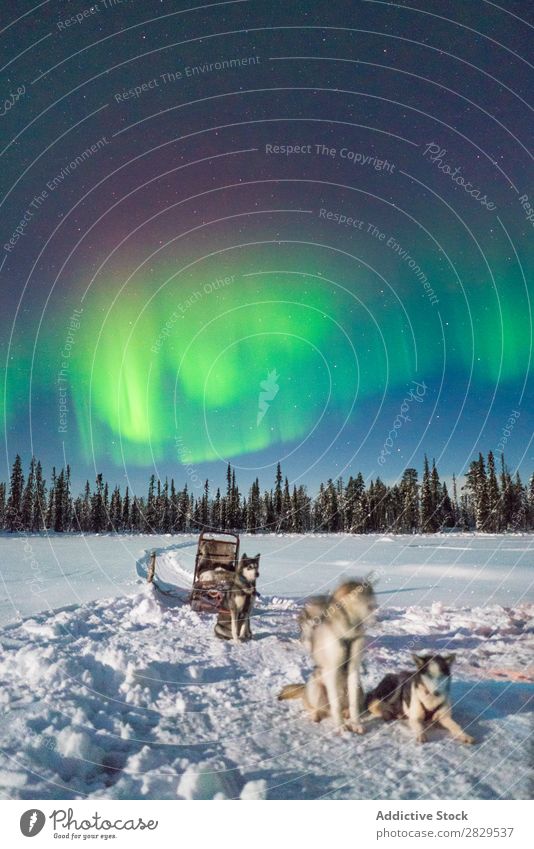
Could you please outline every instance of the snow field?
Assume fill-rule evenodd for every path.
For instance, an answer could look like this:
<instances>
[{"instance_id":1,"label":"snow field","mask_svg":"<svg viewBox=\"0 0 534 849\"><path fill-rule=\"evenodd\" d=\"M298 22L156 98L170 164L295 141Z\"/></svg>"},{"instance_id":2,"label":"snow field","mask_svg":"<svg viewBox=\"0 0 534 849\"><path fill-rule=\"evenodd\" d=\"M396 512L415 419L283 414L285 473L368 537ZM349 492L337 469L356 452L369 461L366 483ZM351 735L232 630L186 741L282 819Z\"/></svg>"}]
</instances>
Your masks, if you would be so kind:
<instances>
[{"instance_id":1,"label":"snow field","mask_svg":"<svg viewBox=\"0 0 534 849\"><path fill-rule=\"evenodd\" d=\"M477 740L477 746L463 747L437 729L424 747L415 745L403 723L386 724L370 719L364 737L347 733L336 737L328 721L315 726L306 716L300 702L280 703L275 699L283 684L304 680L311 668L297 633L298 600L263 594L253 617L254 641L238 646L214 639L212 617L194 613L185 602L190 575L181 549L159 552L157 574L163 588L181 585L174 596L163 595L151 586L137 585L137 594L106 599L49 613L45 612L3 628L0 661L0 690L2 696L0 785L5 798L243 798L526 798L529 793L529 742L532 732L534 682L534 604L450 606L439 600L429 605L381 605L377 623L370 629L364 683L368 689L386 672L411 665L411 651L456 651L453 691L456 717ZM140 577L145 572L149 551L137 564Z\"/></svg>"}]
</instances>

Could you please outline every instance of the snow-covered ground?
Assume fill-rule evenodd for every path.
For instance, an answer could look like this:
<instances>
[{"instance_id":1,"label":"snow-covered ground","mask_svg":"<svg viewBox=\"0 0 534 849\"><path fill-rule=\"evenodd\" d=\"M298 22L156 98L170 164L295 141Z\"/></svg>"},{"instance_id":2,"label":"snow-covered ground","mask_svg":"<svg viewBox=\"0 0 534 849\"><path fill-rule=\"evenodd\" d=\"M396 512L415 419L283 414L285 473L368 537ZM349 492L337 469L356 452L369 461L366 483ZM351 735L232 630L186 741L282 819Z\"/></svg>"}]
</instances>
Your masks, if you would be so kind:
<instances>
[{"instance_id":1,"label":"snow-covered ground","mask_svg":"<svg viewBox=\"0 0 534 849\"><path fill-rule=\"evenodd\" d=\"M0 788L4 798L212 798L216 796L256 798L527 798L534 712L534 607L532 595L534 536L440 535L424 537L333 536L243 537L242 550L262 553L259 602L253 624L255 640L239 647L213 638L213 617L193 613L186 602L195 548L195 537L100 537L0 538L3 588L0 670ZM455 651L453 699L458 720L480 741L473 747L461 746L437 730L423 747L414 744L403 724L369 721L366 736L334 736L328 721L315 725L306 718L299 702L277 703L276 696L283 684L304 680L311 666L298 639L296 619L302 597L332 588L343 578L371 571L379 578L379 616L369 635L364 685L371 686L386 672L411 665L410 652ZM150 550L156 548L160 587L177 589L169 597L142 583Z\"/></svg>"},{"instance_id":2,"label":"snow-covered ground","mask_svg":"<svg viewBox=\"0 0 534 849\"><path fill-rule=\"evenodd\" d=\"M431 604L436 601L456 605L491 604L515 604L525 596L534 576L534 535L508 535L442 534L424 536L326 535L242 536L241 551L262 554L261 588L264 594L298 598L331 589L345 576L373 571L379 579L380 600L383 605ZM135 592L137 588L136 562L149 550L171 548L187 572L192 572L197 539L195 535L158 536L136 535L51 535L39 537L0 534L0 625L47 609Z\"/></svg>"}]
</instances>

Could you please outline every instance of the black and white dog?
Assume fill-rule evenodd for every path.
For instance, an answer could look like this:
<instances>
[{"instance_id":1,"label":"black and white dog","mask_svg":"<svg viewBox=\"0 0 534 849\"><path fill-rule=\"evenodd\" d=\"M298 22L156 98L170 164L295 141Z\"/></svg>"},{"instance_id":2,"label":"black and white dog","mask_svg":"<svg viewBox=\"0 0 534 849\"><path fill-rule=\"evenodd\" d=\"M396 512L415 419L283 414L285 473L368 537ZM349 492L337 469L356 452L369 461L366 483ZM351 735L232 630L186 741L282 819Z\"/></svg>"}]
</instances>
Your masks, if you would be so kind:
<instances>
[{"instance_id":1,"label":"black and white dog","mask_svg":"<svg viewBox=\"0 0 534 849\"><path fill-rule=\"evenodd\" d=\"M455 658L454 654L445 656L437 655L413 655L416 667L416 672L404 670L397 674L387 674L375 689L367 694L366 703L369 712L386 720L406 719L418 742L426 742L425 724L438 724L450 732L452 736L460 742L468 744L475 743L474 738L469 735L453 720L450 699L451 666Z\"/></svg>"},{"instance_id":2,"label":"black and white dog","mask_svg":"<svg viewBox=\"0 0 534 849\"><path fill-rule=\"evenodd\" d=\"M250 624L250 617L257 594L256 583L259 576L259 567L260 553L253 558L243 554L238 564L231 583L224 591L221 609L214 629L215 633L219 638L238 642L250 639L252 635Z\"/></svg>"}]
</instances>

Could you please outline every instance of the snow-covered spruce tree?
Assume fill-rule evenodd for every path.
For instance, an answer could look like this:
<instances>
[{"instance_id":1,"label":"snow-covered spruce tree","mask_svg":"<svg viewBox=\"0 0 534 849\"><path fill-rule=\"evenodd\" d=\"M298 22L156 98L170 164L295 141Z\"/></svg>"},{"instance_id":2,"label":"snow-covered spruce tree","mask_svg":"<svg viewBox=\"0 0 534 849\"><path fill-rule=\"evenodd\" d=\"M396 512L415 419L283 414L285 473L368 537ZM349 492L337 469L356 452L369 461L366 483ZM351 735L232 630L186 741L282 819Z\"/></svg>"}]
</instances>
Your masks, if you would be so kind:
<instances>
[{"instance_id":1,"label":"snow-covered spruce tree","mask_svg":"<svg viewBox=\"0 0 534 849\"><path fill-rule=\"evenodd\" d=\"M54 510L52 521L52 526L55 532L63 532L68 529L66 526L65 508L66 498L66 477L65 472L63 468L57 478L55 487Z\"/></svg>"},{"instance_id":2,"label":"snow-covered spruce tree","mask_svg":"<svg viewBox=\"0 0 534 849\"><path fill-rule=\"evenodd\" d=\"M291 499L291 509L293 530L298 533L302 533L304 530L303 517L300 500L300 495L295 484L294 483Z\"/></svg>"},{"instance_id":3,"label":"snow-covered spruce tree","mask_svg":"<svg viewBox=\"0 0 534 849\"><path fill-rule=\"evenodd\" d=\"M142 513L138 498L134 496L132 503L130 514L130 525L132 532L139 533L142 529Z\"/></svg>"},{"instance_id":4,"label":"snow-covered spruce tree","mask_svg":"<svg viewBox=\"0 0 534 849\"><path fill-rule=\"evenodd\" d=\"M432 464L432 469L430 478L430 482L432 505L432 510L431 525L433 532L441 529L443 523L442 506L442 489L439 476L434 458Z\"/></svg>"},{"instance_id":5,"label":"snow-covered spruce tree","mask_svg":"<svg viewBox=\"0 0 534 849\"><path fill-rule=\"evenodd\" d=\"M273 502L274 506L275 519L279 523L281 519L283 507L282 477L281 467L280 463L277 464L275 482L275 486Z\"/></svg>"},{"instance_id":6,"label":"snow-covered spruce tree","mask_svg":"<svg viewBox=\"0 0 534 849\"><path fill-rule=\"evenodd\" d=\"M52 470L50 485L48 492L46 515L45 524L47 529L49 530L53 529L55 518L55 500L57 476L55 465Z\"/></svg>"},{"instance_id":7,"label":"snow-covered spruce tree","mask_svg":"<svg viewBox=\"0 0 534 849\"><path fill-rule=\"evenodd\" d=\"M29 470L25 486L23 491L22 500L21 513L22 527L27 531L31 532L33 529L33 514L35 499L35 480L36 462L35 457L32 457L30 463Z\"/></svg>"},{"instance_id":8,"label":"snow-covered spruce tree","mask_svg":"<svg viewBox=\"0 0 534 849\"><path fill-rule=\"evenodd\" d=\"M1 482L0 485L0 530L3 530L5 527L6 499L6 488L5 483Z\"/></svg>"},{"instance_id":9,"label":"snow-covered spruce tree","mask_svg":"<svg viewBox=\"0 0 534 849\"><path fill-rule=\"evenodd\" d=\"M273 497L272 492L266 490L262 498L263 504L263 511L265 526L268 531L273 531L276 525L276 521Z\"/></svg>"},{"instance_id":10,"label":"snow-covered spruce tree","mask_svg":"<svg viewBox=\"0 0 534 849\"><path fill-rule=\"evenodd\" d=\"M528 509L528 503L526 490L523 486L519 472L516 472L515 478L513 484L513 513L512 528L516 531L522 531L526 530L526 525Z\"/></svg>"},{"instance_id":11,"label":"snow-covered spruce tree","mask_svg":"<svg viewBox=\"0 0 534 849\"><path fill-rule=\"evenodd\" d=\"M289 532L293 529L292 522L291 497L290 498L289 483L288 479L286 476L284 483L282 498L282 511L279 524L279 530L282 532Z\"/></svg>"},{"instance_id":12,"label":"snow-covered spruce tree","mask_svg":"<svg viewBox=\"0 0 534 849\"><path fill-rule=\"evenodd\" d=\"M150 477L147 497L146 508L144 515L144 522L149 533L153 533L155 531L157 524L157 512L155 490L156 485L154 473Z\"/></svg>"},{"instance_id":13,"label":"snow-covered spruce tree","mask_svg":"<svg viewBox=\"0 0 534 849\"><path fill-rule=\"evenodd\" d=\"M418 474L416 468L407 468L404 472L400 483L401 509L401 515L399 525L399 530L404 533L415 533L419 526L419 497Z\"/></svg>"},{"instance_id":14,"label":"snow-covered spruce tree","mask_svg":"<svg viewBox=\"0 0 534 849\"><path fill-rule=\"evenodd\" d=\"M501 528L501 504L499 488L495 467L495 459L492 451L490 449L487 459L487 488L488 510L488 516L485 529L490 532L499 532Z\"/></svg>"},{"instance_id":15,"label":"snow-covered spruce tree","mask_svg":"<svg viewBox=\"0 0 534 849\"><path fill-rule=\"evenodd\" d=\"M458 499L456 475L453 472L452 479L453 491L452 502L453 516L454 520L453 525L455 526L459 523L460 519L460 511Z\"/></svg>"},{"instance_id":16,"label":"snow-covered spruce tree","mask_svg":"<svg viewBox=\"0 0 534 849\"><path fill-rule=\"evenodd\" d=\"M44 530L46 517L46 482L43 477L42 466L39 460L36 465L35 472L34 503L32 513L32 532L38 532Z\"/></svg>"},{"instance_id":17,"label":"snow-covered spruce tree","mask_svg":"<svg viewBox=\"0 0 534 849\"><path fill-rule=\"evenodd\" d=\"M487 479L483 454L479 454L478 460L472 461L466 476L466 483L464 488L470 493L473 502L476 531L481 531L486 530L489 518L489 509Z\"/></svg>"},{"instance_id":18,"label":"snow-covered spruce tree","mask_svg":"<svg viewBox=\"0 0 534 849\"><path fill-rule=\"evenodd\" d=\"M123 530L122 517L122 499L120 493L119 487L115 486L111 497L109 513L109 526L112 531L119 532Z\"/></svg>"},{"instance_id":19,"label":"snow-covered spruce tree","mask_svg":"<svg viewBox=\"0 0 534 849\"><path fill-rule=\"evenodd\" d=\"M95 482L96 486L91 499L91 531L94 533L100 533L106 530L107 526L107 513L104 493L105 491L102 474L98 473Z\"/></svg>"},{"instance_id":20,"label":"snow-covered spruce tree","mask_svg":"<svg viewBox=\"0 0 534 849\"><path fill-rule=\"evenodd\" d=\"M360 471L355 478L350 477L347 487L346 495L347 531L354 533L364 533L366 529L368 509L367 498L365 488L365 482Z\"/></svg>"},{"instance_id":21,"label":"snow-covered spruce tree","mask_svg":"<svg viewBox=\"0 0 534 849\"><path fill-rule=\"evenodd\" d=\"M205 479L204 489L200 504L200 523L203 528L207 528L209 525L209 480Z\"/></svg>"},{"instance_id":22,"label":"snow-covered spruce tree","mask_svg":"<svg viewBox=\"0 0 534 849\"><path fill-rule=\"evenodd\" d=\"M22 464L20 456L17 454L12 468L9 493L6 510L6 528L11 532L22 530L22 501L24 482L24 478L22 470Z\"/></svg>"},{"instance_id":23,"label":"snow-covered spruce tree","mask_svg":"<svg viewBox=\"0 0 534 849\"><path fill-rule=\"evenodd\" d=\"M504 452L501 455L501 471L500 475L501 495L501 522L502 530L507 530L513 526L514 510L514 497L512 480L504 459Z\"/></svg>"},{"instance_id":24,"label":"snow-covered spruce tree","mask_svg":"<svg viewBox=\"0 0 534 849\"><path fill-rule=\"evenodd\" d=\"M247 530L254 534L261 525L261 501L259 481L257 477L250 487L247 514Z\"/></svg>"},{"instance_id":25,"label":"snow-covered spruce tree","mask_svg":"<svg viewBox=\"0 0 534 849\"><path fill-rule=\"evenodd\" d=\"M130 501L129 488L130 487L126 486L125 494L122 503L122 507L121 526L123 531L127 531L131 530L130 511Z\"/></svg>"},{"instance_id":26,"label":"snow-covered spruce tree","mask_svg":"<svg viewBox=\"0 0 534 849\"><path fill-rule=\"evenodd\" d=\"M420 528L422 532L432 532L433 508L430 471L429 466L428 459L425 453L424 462L424 468L421 488L420 511Z\"/></svg>"},{"instance_id":27,"label":"snow-covered spruce tree","mask_svg":"<svg viewBox=\"0 0 534 849\"><path fill-rule=\"evenodd\" d=\"M445 481L442 485L441 504L441 518L443 527L451 528L455 526L456 522L454 508L448 492L448 491Z\"/></svg>"},{"instance_id":28,"label":"snow-covered spruce tree","mask_svg":"<svg viewBox=\"0 0 534 849\"><path fill-rule=\"evenodd\" d=\"M221 505L221 497L220 488L217 488L216 493L211 505L210 522L212 528L219 530L222 528Z\"/></svg>"}]
</instances>

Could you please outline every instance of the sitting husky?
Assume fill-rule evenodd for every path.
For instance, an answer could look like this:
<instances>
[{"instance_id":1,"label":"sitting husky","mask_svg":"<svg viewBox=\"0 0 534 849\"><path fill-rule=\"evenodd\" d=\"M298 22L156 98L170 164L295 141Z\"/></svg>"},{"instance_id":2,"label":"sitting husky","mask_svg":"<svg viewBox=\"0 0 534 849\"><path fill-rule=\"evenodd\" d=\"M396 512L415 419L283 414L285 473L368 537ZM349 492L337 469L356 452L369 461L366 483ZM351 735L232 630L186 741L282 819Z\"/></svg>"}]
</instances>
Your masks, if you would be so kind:
<instances>
[{"instance_id":1,"label":"sitting husky","mask_svg":"<svg viewBox=\"0 0 534 849\"><path fill-rule=\"evenodd\" d=\"M343 714L348 711L348 722L344 724L349 730L360 734L364 731L360 718L364 705L363 693L360 682L360 672L364 643L365 625L372 620L376 606L375 595L372 585L366 581L355 580L343 583L325 603L323 597L310 600L299 618L303 642L310 647L315 669L306 684L295 684L284 687L278 697L279 700L302 698L313 720L317 722L331 714L337 730L343 728Z\"/></svg>"},{"instance_id":2,"label":"sitting husky","mask_svg":"<svg viewBox=\"0 0 534 849\"><path fill-rule=\"evenodd\" d=\"M315 627L321 620L328 606L330 600L329 596L324 595L308 598L304 604L303 608L298 617L301 641L310 653L312 652L312 634Z\"/></svg>"},{"instance_id":3,"label":"sitting husky","mask_svg":"<svg viewBox=\"0 0 534 849\"><path fill-rule=\"evenodd\" d=\"M259 567L260 553L253 557L248 557L244 552L233 575L228 576L232 582L224 591L222 606L218 616L214 631L218 637L236 642L247 640L251 638L250 617L256 595L256 583L259 576Z\"/></svg>"},{"instance_id":4,"label":"sitting husky","mask_svg":"<svg viewBox=\"0 0 534 849\"><path fill-rule=\"evenodd\" d=\"M397 674L387 674L374 690L369 693L366 700L369 712L386 720L407 719L410 727L416 736L416 740L422 743L427 740L424 728L425 723L437 723L450 732L454 738L463 743L471 744L475 742L453 719L449 693L451 677L450 668L455 658L455 654L445 656L437 655L420 656L412 655L418 671L412 672L404 670Z\"/></svg>"}]
</instances>

